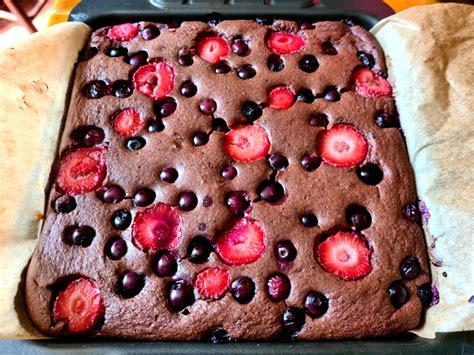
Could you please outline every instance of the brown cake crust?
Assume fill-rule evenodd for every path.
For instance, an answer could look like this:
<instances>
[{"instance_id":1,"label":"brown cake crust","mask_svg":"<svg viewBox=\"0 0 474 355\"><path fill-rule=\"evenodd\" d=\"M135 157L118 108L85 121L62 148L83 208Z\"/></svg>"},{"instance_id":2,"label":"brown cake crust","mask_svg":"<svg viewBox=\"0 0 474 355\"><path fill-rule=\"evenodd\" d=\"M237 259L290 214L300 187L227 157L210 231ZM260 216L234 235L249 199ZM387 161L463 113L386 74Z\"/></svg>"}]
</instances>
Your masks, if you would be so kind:
<instances>
[{"instance_id":1,"label":"brown cake crust","mask_svg":"<svg viewBox=\"0 0 474 355\"><path fill-rule=\"evenodd\" d=\"M180 212L184 222L183 239L177 250L181 258L176 278L191 280L197 272L209 266L222 267L230 272L232 280L239 276L250 276L256 284L256 295L249 304L238 304L229 292L222 299L210 301L198 298L185 314L172 312L167 304L166 287L171 278L158 278L150 268L152 256L135 248L131 242L131 227L122 232L114 229L110 222L112 212L122 208L129 209L134 216L139 209L129 198L112 205L103 204L93 192L76 196L78 208L67 214L57 214L52 207L54 200L62 194L52 186L42 234L28 270L26 296L30 316L40 330L49 335L61 335L61 327L54 324L51 312L54 294L51 286L61 277L78 274L92 278L99 284L106 308L104 322L95 336L156 340L202 340L215 328L222 327L235 339L277 339L282 330L282 314L288 306L303 307L305 296L311 291L323 292L329 300L329 310L319 320L308 317L298 338L303 340L371 337L396 333L415 328L420 322L422 307L416 293L417 287L430 280L424 239L420 227L404 218L402 212L405 205L417 200L413 174L408 160L402 135L397 128L380 129L374 122L375 115L382 111L393 114L397 111L392 98L365 98L352 91L351 74L360 63L356 55L359 50L372 54L375 59L374 71L385 72L383 53L375 40L364 28L333 22L317 22L314 29L301 30L308 42L301 52L285 56L285 69L275 74L267 68L267 59L271 52L263 42L269 30L297 30L297 24L280 20L267 28L249 20L222 21L212 28L202 22L186 22L172 29L160 24L161 35L149 42L139 37L123 44L131 54L146 49L149 58L163 58L174 68L176 75L174 89L170 94L178 103L176 113L164 119L166 130L158 133L141 132L147 143L143 149L131 153L124 146L124 139L114 131L111 119L118 110L136 106L146 118L154 117L153 100L137 91L124 100L109 96L93 101L83 95L82 88L92 80L129 80L132 67L122 59L105 56L105 52L113 43L99 30L92 35L90 46L99 48L99 54L78 64L70 106L60 145L60 153L75 144L70 133L81 125L94 125L102 128L109 146L106 156L108 168L106 183L120 185L130 197L142 186L156 191L158 201L176 205L180 190L193 190L199 198L198 207L190 212ZM212 253L209 262L203 265L194 264L185 259L188 240L201 233L199 224L206 224L205 234L213 237L229 226L233 218L223 202L225 194L232 190L246 190L255 200L257 185L272 173L264 159L248 164L234 163L239 172L237 179L225 181L219 172L232 161L222 150L224 133L214 132L206 146L192 146L191 138L194 131L211 131L211 118L199 112L198 105L203 98L213 98L217 104L216 117L223 117L231 128L243 120L239 109L245 101L266 102L269 88L283 84L289 86L296 92L306 87L319 94L328 86L334 86L343 91L339 102L317 99L311 104L298 102L284 112L267 107L258 122L267 129L271 142L271 153L283 153L291 163L286 170L277 173L277 179L289 192L284 204L273 206L263 202L254 203L250 216L263 223L266 233L266 251L255 264L233 267L225 265L216 253ZM315 238L322 232L338 226L347 226L344 209L354 203L364 206L372 213L372 225L363 232L373 249L372 270L366 277L355 281L344 281L323 270L314 257ZM352 124L364 133L369 145L366 161L378 163L384 172L384 180L376 186L365 185L358 179L354 168L337 168L324 163L313 173L305 172L300 163L302 156L315 151L316 136L322 128L309 126L309 114L323 112L329 116L329 127L340 122ZM230 39L239 36L250 39L251 54L244 58L232 54L226 59L233 68L252 63L258 74L250 80L241 80L232 72L222 75L215 74L210 64L194 56L194 64L188 67L180 66L177 59L178 50L192 47L200 34L209 30ZM409 300L399 309L395 309L388 298L387 289L390 283L400 279L399 264L408 254L418 258L423 272L413 280L404 282L409 292ZM267 296L265 285L268 277L277 271L284 271L291 281L291 293L284 302L273 303ZM133 298L124 299L116 292L118 276L130 270L146 275L145 288ZM71 225L91 225L97 233L91 246L84 248L63 243L63 229ZM298 252L297 260L282 270L273 253L274 243L290 238ZM116 262L106 256L104 250L107 240L119 235L127 241L128 253ZM308 74L298 69L298 61L304 54L314 54L321 65L315 73ZM159 173L164 166L175 166L181 175L174 185L159 181ZM179 94L180 83L191 79L198 86L197 94L190 99ZM318 228L307 229L299 221L301 214L311 210L318 218ZM328 39L338 48L338 55L330 56L322 53L321 44ZM214 203L206 209L202 204L204 196L211 196Z\"/></svg>"}]
</instances>

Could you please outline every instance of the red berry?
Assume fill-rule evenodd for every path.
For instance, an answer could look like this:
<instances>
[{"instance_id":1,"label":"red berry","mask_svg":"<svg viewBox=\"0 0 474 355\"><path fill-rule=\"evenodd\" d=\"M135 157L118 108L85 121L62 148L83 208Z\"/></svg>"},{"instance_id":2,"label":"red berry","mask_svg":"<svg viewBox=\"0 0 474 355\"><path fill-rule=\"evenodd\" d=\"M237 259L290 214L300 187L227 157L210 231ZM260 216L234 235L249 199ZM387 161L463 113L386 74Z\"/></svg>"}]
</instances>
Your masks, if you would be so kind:
<instances>
[{"instance_id":1,"label":"red berry","mask_svg":"<svg viewBox=\"0 0 474 355\"><path fill-rule=\"evenodd\" d=\"M175 249L178 245L181 238L182 224L182 220L175 208L163 203L158 203L136 213L132 229L132 243L139 249L143 251L153 250L154 251L164 249Z\"/></svg>"},{"instance_id":2,"label":"red berry","mask_svg":"<svg viewBox=\"0 0 474 355\"><path fill-rule=\"evenodd\" d=\"M267 131L261 125L245 125L243 126L239 126L225 134L224 141L224 150L228 156L239 162L246 163L253 162L263 158L266 156L270 148L270 143Z\"/></svg>"},{"instance_id":3,"label":"red berry","mask_svg":"<svg viewBox=\"0 0 474 355\"><path fill-rule=\"evenodd\" d=\"M351 232L340 232L330 236L316 247L315 253L319 262L324 269L329 272L334 274L344 280L352 280L359 279L370 273L372 269L371 262L371 252L368 247L367 243L362 237L355 233Z\"/></svg>"},{"instance_id":4,"label":"red berry","mask_svg":"<svg viewBox=\"0 0 474 355\"><path fill-rule=\"evenodd\" d=\"M380 76L373 73L370 69L366 68L360 68L354 73L355 85L356 92L360 95L367 97L373 98L382 97L390 97L392 94L392 88L390 84L387 80Z\"/></svg>"},{"instance_id":5,"label":"red berry","mask_svg":"<svg viewBox=\"0 0 474 355\"><path fill-rule=\"evenodd\" d=\"M59 188L68 194L75 195L94 191L100 188L106 176L107 170L105 158L106 147L96 147L94 148L80 148L67 154L60 163L57 176L57 181Z\"/></svg>"},{"instance_id":6,"label":"red berry","mask_svg":"<svg viewBox=\"0 0 474 355\"><path fill-rule=\"evenodd\" d=\"M133 74L133 81L136 88L145 95L157 100L161 99L171 92L174 86L175 73L172 67L162 62L154 63L142 66Z\"/></svg>"},{"instance_id":7,"label":"red berry","mask_svg":"<svg viewBox=\"0 0 474 355\"><path fill-rule=\"evenodd\" d=\"M230 281L231 281L229 272L223 269L210 267L203 270L196 275L194 282L195 286L199 293L201 295L206 298L214 299L218 299L222 297L228 290L230 286Z\"/></svg>"},{"instance_id":8,"label":"red berry","mask_svg":"<svg viewBox=\"0 0 474 355\"><path fill-rule=\"evenodd\" d=\"M261 223L250 218L242 218L235 223L234 226L222 234L219 238L216 244L216 249L224 263L235 266L249 264L258 260L265 250L265 232Z\"/></svg>"},{"instance_id":9,"label":"red berry","mask_svg":"<svg viewBox=\"0 0 474 355\"><path fill-rule=\"evenodd\" d=\"M53 311L54 323L64 323L68 334L77 334L86 333L94 329L97 325L100 319L104 317L105 309L99 287L95 282L87 278L82 277L73 281L62 291L58 295L54 303Z\"/></svg>"},{"instance_id":10,"label":"red berry","mask_svg":"<svg viewBox=\"0 0 474 355\"><path fill-rule=\"evenodd\" d=\"M114 127L118 134L124 137L129 137L133 136L144 127L145 123L140 114L136 109L132 108L127 108L119 113L114 119Z\"/></svg>"},{"instance_id":11,"label":"red berry","mask_svg":"<svg viewBox=\"0 0 474 355\"><path fill-rule=\"evenodd\" d=\"M221 37L216 36L212 37L207 37L203 39L198 43L197 47L198 55L204 60L212 64L216 64L217 63L229 55L230 51L229 44Z\"/></svg>"},{"instance_id":12,"label":"red berry","mask_svg":"<svg viewBox=\"0 0 474 355\"><path fill-rule=\"evenodd\" d=\"M283 54L289 54L297 52L301 50L305 45L305 39L300 35L291 34L282 32L278 32L276 33L272 33L268 38L266 44L274 53L282 55Z\"/></svg>"},{"instance_id":13,"label":"red berry","mask_svg":"<svg viewBox=\"0 0 474 355\"><path fill-rule=\"evenodd\" d=\"M294 101L295 96L293 91L288 87L284 86L280 86L271 90L269 94L269 106L275 108L279 110L283 110L287 109L291 107Z\"/></svg>"},{"instance_id":14,"label":"red berry","mask_svg":"<svg viewBox=\"0 0 474 355\"><path fill-rule=\"evenodd\" d=\"M126 23L125 24L117 25L112 27L108 30L107 37L108 37L113 40L123 41L127 41L132 39L136 37L138 33L138 27L136 24Z\"/></svg>"},{"instance_id":15,"label":"red berry","mask_svg":"<svg viewBox=\"0 0 474 355\"><path fill-rule=\"evenodd\" d=\"M331 129L321 131L318 136L316 149L319 156L328 164L338 167L352 167L362 162L365 158L367 153L368 147L366 140L352 125L344 124L336 124Z\"/></svg>"}]
</instances>

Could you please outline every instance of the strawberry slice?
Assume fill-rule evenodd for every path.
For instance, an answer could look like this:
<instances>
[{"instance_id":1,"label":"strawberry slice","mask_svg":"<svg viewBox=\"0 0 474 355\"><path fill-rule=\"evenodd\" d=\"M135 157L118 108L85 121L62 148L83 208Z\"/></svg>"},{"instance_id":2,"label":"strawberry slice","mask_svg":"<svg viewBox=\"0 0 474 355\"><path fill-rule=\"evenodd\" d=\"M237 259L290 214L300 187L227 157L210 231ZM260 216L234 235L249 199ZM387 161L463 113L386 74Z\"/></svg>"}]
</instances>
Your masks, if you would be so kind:
<instances>
[{"instance_id":1,"label":"strawberry slice","mask_svg":"<svg viewBox=\"0 0 474 355\"><path fill-rule=\"evenodd\" d=\"M372 268L370 260L371 256L371 252L368 247L367 243L362 237L355 233L351 232L344 232L340 231L329 237L317 246L316 250L317 258L321 266L327 271L345 280L353 280L362 278L371 272Z\"/></svg>"},{"instance_id":2,"label":"strawberry slice","mask_svg":"<svg viewBox=\"0 0 474 355\"><path fill-rule=\"evenodd\" d=\"M222 234L219 238L216 244L216 249L224 263L235 266L249 264L258 260L265 250L265 232L260 222L250 218L242 218L235 223L234 226Z\"/></svg>"},{"instance_id":3,"label":"strawberry slice","mask_svg":"<svg viewBox=\"0 0 474 355\"><path fill-rule=\"evenodd\" d=\"M96 283L92 280L83 277L73 281L62 291L58 295L54 302L53 311L54 322L57 323L63 322L67 328L67 333L72 334L79 334L89 332L95 328L105 313L105 309L100 290Z\"/></svg>"},{"instance_id":4,"label":"strawberry slice","mask_svg":"<svg viewBox=\"0 0 474 355\"><path fill-rule=\"evenodd\" d=\"M270 149L270 143L267 131L261 125L243 125L235 128L225 134L224 141L224 152L236 161L244 163L253 162L265 157Z\"/></svg>"},{"instance_id":5,"label":"strawberry slice","mask_svg":"<svg viewBox=\"0 0 474 355\"><path fill-rule=\"evenodd\" d=\"M269 96L269 106L275 108L279 110L283 110L287 109L291 107L294 101L295 95L293 91L289 87L283 86L278 87L274 88L270 91Z\"/></svg>"},{"instance_id":6,"label":"strawberry slice","mask_svg":"<svg viewBox=\"0 0 474 355\"><path fill-rule=\"evenodd\" d=\"M218 299L222 297L228 290L230 285L231 278L229 272L221 268L217 268L209 267L198 273L195 278L194 283L198 291L203 297L211 299Z\"/></svg>"},{"instance_id":7,"label":"strawberry slice","mask_svg":"<svg viewBox=\"0 0 474 355\"><path fill-rule=\"evenodd\" d=\"M56 180L60 189L66 193L72 195L76 195L94 191L101 187L107 173L105 157L106 147L95 147L93 148L79 148L67 154L60 163Z\"/></svg>"},{"instance_id":8,"label":"strawberry slice","mask_svg":"<svg viewBox=\"0 0 474 355\"><path fill-rule=\"evenodd\" d=\"M269 48L275 53L281 55L294 53L300 51L305 45L305 40L303 36L281 32L277 32L271 34L268 38L266 43L268 48Z\"/></svg>"},{"instance_id":9,"label":"strawberry slice","mask_svg":"<svg viewBox=\"0 0 474 355\"><path fill-rule=\"evenodd\" d=\"M182 224L181 216L177 212L175 208L165 203L159 203L149 207L144 210L137 212L132 228L132 243L139 249L145 252L149 250L174 249L178 246L181 238Z\"/></svg>"},{"instance_id":10,"label":"strawberry slice","mask_svg":"<svg viewBox=\"0 0 474 355\"><path fill-rule=\"evenodd\" d=\"M356 92L360 95L371 98L384 97L392 97L392 88L389 82L381 76L377 75L367 68L359 68L354 74Z\"/></svg>"},{"instance_id":11,"label":"strawberry slice","mask_svg":"<svg viewBox=\"0 0 474 355\"><path fill-rule=\"evenodd\" d=\"M316 149L319 156L328 164L338 167L352 167L362 162L365 158L367 153L368 147L366 140L352 125L344 124L336 124L331 129L321 131L318 136Z\"/></svg>"},{"instance_id":12,"label":"strawberry slice","mask_svg":"<svg viewBox=\"0 0 474 355\"><path fill-rule=\"evenodd\" d=\"M134 135L143 128L145 124L140 114L136 109L132 108L127 108L119 113L114 119L114 127L118 134L124 137L130 137Z\"/></svg>"},{"instance_id":13,"label":"strawberry slice","mask_svg":"<svg viewBox=\"0 0 474 355\"><path fill-rule=\"evenodd\" d=\"M171 92L174 86L175 73L172 67L162 62L158 62L142 66L133 74L133 81L136 88L145 95L157 100L161 99Z\"/></svg>"},{"instance_id":14,"label":"strawberry slice","mask_svg":"<svg viewBox=\"0 0 474 355\"><path fill-rule=\"evenodd\" d=\"M230 47L226 40L221 37L214 36L212 37L207 37L203 39L198 43L197 48L198 55L204 60L212 64L214 64L220 61L229 55L230 51Z\"/></svg>"},{"instance_id":15,"label":"strawberry slice","mask_svg":"<svg viewBox=\"0 0 474 355\"><path fill-rule=\"evenodd\" d=\"M107 37L108 37L113 40L123 41L127 41L132 39L136 37L138 33L138 27L136 24L126 23L125 24L117 25L112 27L108 30Z\"/></svg>"}]
</instances>

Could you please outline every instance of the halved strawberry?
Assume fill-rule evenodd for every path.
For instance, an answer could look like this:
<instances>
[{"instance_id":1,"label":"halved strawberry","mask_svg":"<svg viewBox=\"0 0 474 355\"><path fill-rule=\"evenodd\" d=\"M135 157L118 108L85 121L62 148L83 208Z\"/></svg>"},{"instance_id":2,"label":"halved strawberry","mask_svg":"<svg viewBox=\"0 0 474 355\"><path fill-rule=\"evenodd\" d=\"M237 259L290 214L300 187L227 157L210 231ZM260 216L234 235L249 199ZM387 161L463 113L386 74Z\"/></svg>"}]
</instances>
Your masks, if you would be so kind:
<instances>
[{"instance_id":1,"label":"halved strawberry","mask_svg":"<svg viewBox=\"0 0 474 355\"><path fill-rule=\"evenodd\" d=\"M261 125L243 125L235 128L225 134L224 141L224 150L228 156L236 161L244 163L253 162L265 157L270 149L270 143L267 132Z\"/></svg>"},{"instance_id":2,"label":"halved strawberry","mask_svg":"<svg viewBox=\"0 0 474 355\"><path fill-rule=\"evenodd\" d=\"M228 291L230 284L231 279L228 271L220 268L209 267L203 270L196 275L194 282L195 286L198 290L199 294L206 298L215 299L219 299Z\"/></svg>"},{"instance_id":3,"label":"halved strawberry","mask_svg":"<svg viewBox=\"0 0 474 355\"><path fill-rule=\"evenodd\" d=\"M197 48L198 55L204 60L212 64L214 64L220 61L229 55L230 51L230 47L226 40L221 37L217 36L207 37L203 39L198 43Z\"/></svg>"},{"instance_id":4,"label":"halved strawberry","mask_svg":"<svg viewBox=\"0 0 474 355\"><path fill-rule=\"evenodd\" d=\"M367 153L368 147L366 140L352 125L344 124L337 124L328 130L324 130L319 133L317 140L317 153L326 163L338 167L351 167L360 163L364 160Z\"/></svg>"},{"instance_id":5,"label":"halved strawberry","mask_svg":"<svg viewBox=\"0 0 474 355\"><path fill-rule=\"evenodd\" d=\"M354 74L356 92L361 95L367 97L373 98L382 97L390 97L392 94L392 88L389 82L381 76L377 75L367 68L359 68Z\"/></svg>"},{"instance_id":6,"label":"halved strawberry","mask_svg":"<svg viewBox=\"0 0 474 355\"><path fill-rule=\"evenodd\" d=\"M130 137L134 135L143 128L145 124L140 114L136 109L132 108L127 108L119 113L114 119L114 128L121 136L126 137Z\"/></svg>"},{"instance_id":7,"label":"halved strawberry","mask_svg":"<svg viewBox=\"0 0 474 355\"><path fill-rule=\"evenodd\" d=\"M159 62L146 65L139 68L133 75L133 81L136 88L142 93L156 100L158 100L170 93L174 86L175 73L172 67L162 62Z\"/></svg>"},{"instance_id":8,"label":"halved strawberry","mask_svg":"<svg viewBox=\"0 0 474 355\"><path fill-rule=\"evenodd\" d=\"M300 51L305 45L305 40L303 36L299 35L291 34L283 32L277 32L271 34L268 38L266 43L268 47L275 53L281 55L294 53Z\"/></svg>"},{"instance_id":9,"label":"halved strawberry","mask_svg":"<svg viewBox=\"0 0 474 355\"><path fill-rule=\"evenodd\" d=\"M67 154L60 162L56 181L60 189L66 193L72 195L76 195L94 191L101 187L106 176L107 170L105 158L106 147L95 147L93 148L79 148Z\"/></svg>"},{"instance_id":10,"label":"halved strawberry","mask_svg":"<svg viewBox=\"0 0 474 355\"><path fill-rule=\"evenodd\" d=\"M235 266L249 264L258 260L265 250L265 240L266 236L263 227L260 222L250 218L242 218L236 222L233 226L219 237L216 244L216 249L224 263Z\"/></svg>"},{"instance_id":11,"label":"halved strawberry","mask_svg":"<svg viewBox=\"0 0 474 355\"><path fill-rule=\"evenodd\" d=\"M132 39L136 37L138 33L138 27L136 24L126 23L125 24L117 25L110 28L109 29L107 35L110 39L114 40L123 41L127 41Z\"/></svg>"},{"instance_id":12,"label":"halved strawberry","mask_svg":"<svg viewBox=\"0 0 474 355\"><path fill-rule=\"evenodd\" d=\"M372 268L370 259L371 257L371 252L368 247L367 243L362 237L355 233L339 231L335 234L330 236L316 247L315 253L320 264L325 270L345 280L353 280L362 278L371 272Z\"/></svg>"},{"instance_id":13,"label":"halved strawberry","mask_svg":"<svg viewBox=\"0 0 474 355\"><path fill-rule=\"evenodd\" d=\"M295 95L293 91L288 87L284 86L280 86L272 89L269 94L269 106L275 108L279 110L283 110L287 109L291 107L294 101Z\"/></svg>"},{"instance_id":14,"label":"halved strawberry","mask_svg":"<svg viewBox=\"0 0 474 355\"><path fill-rule=\"evenodd\" d=\"M173 206L163 203L159 203L149 207L144 210L137 212L132 227L132 243L139 249L143 251L153 250L154 251L164 249L175 249L178 245L181 239L182 223L181 217Z\"/></svg>"},{"instance_id":15,"label":"halved strawberry","mask_svg":"<svg viewBox=\"0 0 474 355\"><path fill-rule=\"evenodd\" d=\"M89 332L95 328L100 320L104 317L105 309L100 290L96 283L90 279L82 277L73 281L62 291L58 295L54 303L53 312L54 322L57 323L61 322L65 323L67 334L79 334Z\"/></svg>"}]
</instances>

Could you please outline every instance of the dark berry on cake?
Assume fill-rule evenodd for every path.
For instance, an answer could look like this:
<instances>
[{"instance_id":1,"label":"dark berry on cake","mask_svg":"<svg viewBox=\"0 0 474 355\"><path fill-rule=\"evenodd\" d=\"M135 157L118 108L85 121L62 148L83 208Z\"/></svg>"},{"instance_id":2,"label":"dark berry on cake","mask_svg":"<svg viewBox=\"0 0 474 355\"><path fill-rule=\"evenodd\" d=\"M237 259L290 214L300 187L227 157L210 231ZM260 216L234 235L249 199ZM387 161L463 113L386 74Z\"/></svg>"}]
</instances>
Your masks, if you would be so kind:
<instances>
[{"instance_id":1,"label":"dark berry on cake","mask_svg":"<svg viewBox=\"0 0 474 355\"><path fill-rule=\"evenodd\" d=\"M308 315L313 318L319 318L324 315L327 311L329 306L329 302L327 298L322 293L316 292L310 292L305 299L305 310Z\"/></svg>"},{"instance_id":2,"label":"dark berry on cake","mask_svg":"<svg viewBox=\"0 0 474 355\"><path fill-rule=\"evenodd\" d=\"M83 145L86 147L93 147L102 144L104 140L105 136L104 132L101 128L95 127L91 127L84 132L84 135L82 139Z\"/></svg>"},{"instance_id":3,"label":"dark berry on cake","mask_svg":"<svg viewBox=\"0 0 474 355\"><path fill-rule=\"evenodd\" d=\"M120 276L118 283L118 292L122 297L127 298L131 298L137 295L142 290L145 285L145 276L132 271L130 271Z\"/></svg>"},{"instance_id":4,"label":"dark berry on cake","mask_svg":"<svg viewBox=\"0 0 474 355\"><path fill-rule=\"evenodd\" d=\"M301 217L301 222L305 227L310 228L316 227L318 224L318 220L316 216L311 212L306 212L308 213L304 213Z\"/></svg>"},{"instance_id":5,"label":"dark berry on cake","mask_svg":"<svg viewBox=\"0 0 474 355\"><path fill-rule=\"evenodd\" d=\"M250 198L250 194L246 191L232 191L227 193L225 197L225 204L228 208L231 213L237 216L243 217L248 214L252 211L252 204Z\"/></svg>"},{"instance_id":6,"label":"dark berry on cake","mask_svg":"<svg viewBox=\"0 0 474 355\"><path fill-rule=\"evenodd\" d=\"M198 199L195 193L191 191L184 191L179 194L178 204L179 208L183 211L187 211L187 212L191 211L196 208L198 203Z\"/></svg>"},{"instance_id":7,"label":"dark berry on cake","mask_svg":"<svg viewBox=\"0 0 474 355\"><path fill-rule=\"evenodd\" d=\"M261 182L257 188L257 193L260 199L271 204L279 204L283 203L286 197L286 192L284 186L280 183L276 181L270 180L265 180Z\"/></svg>"},{"instance_id":8,"label":"dark berry on cake","mask_svg":"<svg viewBox=\"0 0 474 355\"><path fill-rule=\"evenodd\" d=\"M368 185L376 185L380 183L382 181L383 177L383 172L379 166L375 164L371 163L368 163L364 165L357 168L357 174L360 180L364 183Z\"/></svg>"},{"instance_id":9,"label":"dark berry on cake","mask_svg":"<svg viewBox=\"0 0 474 355\"><path fill-rule=\"evenodd\" d=\"M401 261L400 266L400 274L403 279L407 280L411 280L416 278L420 273L420 264L417 258L411 256L407 256Z\"/></svg>"},{"instance_id":10,"label":"dark berry on cake","mask_svg":"<svg viewBox=\"0 0 474 355\"><path fill-rule=\"evenodd\" d=\"M67 213L71 212L77 207L77 203L75 198L73 197L75 196L68 195L64 195L59 197L55 200L55 211L58 213Z\"/></svg>"},{"instance_id":11,"label":"dark berry on cake","mask_svg":"<svg viewBox=\"0 0 474 355\"><path fill-rule=\"evenodd\" d=\"M115 229L121 230L125 230L126 229L131 225L132 221L132 216L129 210L121 209L114 212L111 219L111 222Z\"/></svg>"},{"instance_id":12,"label":"dark berry on cake","mask_svg":"<svg viewBox=\"0 0 474 355\"><path fill-rule=\"evenodd\" d=\"M125 142L125 147L130 151L136 151L141 149L146 145L146 141L145 138L141 137L131 137L133 138L128 138Z\"/></svg>"},{"instance_id":13,"label":"dark berry on cake","mask_svg":"<svg viewBox=\"0 0 474 355\"><path fill-rule=\"evenodd\" d=\"M72 244L78 246L87 247L91 245L93 240L96 235L96 231L91 227L87 225L78 226L74 227L69 230L69 239Z\"/></svg>"},{"instance_id":14,"label":"dark berry on cake","mask_svg":"<svg viewBox=\"0 0 474 355\"><path fill-rule=\"evenodd\" d=\"M146 207L153 203L156 197L156 193L151 189L147 188L142 188L136 192L133 198L133 202L135 206L140 207Z\"/></svg>"},{"instance_id":15,"label":"dark berry on cake","mask_svg":"<svg viewBox=\"0 0 474 355\"><path fill-rule=\"evenodd\" d=\"M208 238L202 235L199 235L192 238L188 245L187 250L187 255L190 262L197 264L201 264L206 263L209 259L211 254L214 250L214 246Z\"/></svg>"},{"instance_id":16,"label":"dark berry on cake","mask_svg":"<svg viewBox=\"0 0 474 355\"><path fill-rule=\"evenodd\" d=\"M167 250L160 250L153 259L152 265L152 269L155 274L160 277L171 277L175 275L177 271L178 267L176 256L171 252Z\"/></svg>"},{"instance_id":17,"label":"dark berry on cake","mask_svg":"<svg viewBox=\"0 0 474 355\"><path fill-rule=\"evenodd\" d=\"M123 257L124 257L127 252L128 249L127 244L125 240L119 237L118 237L111 239L106 245L106 253L109 258L113 260L119 260Z\"/></svg>"},{"instance_id":18,"label":"dark berry on cake","mask_svg":"<svg viewBox=\"0 0 474 355\"><path fill-rule=\"evenodd\" d=\"M246 304L252 301L255 295L255 291L256 289L254 281L250 277L240 276L233 281L231 285L231 292L233 297L238 303L242 304Z\"/></svg>"},{"instance_id":19,"label":"dark berry on cake","mask_svg":"<svg viewBox=\"0 0 474 355\"><path fill-rule=\"evenodd\" d=\"M268 157L267 161L270 167L274 170L278 171L282 171L286 169L289 165L288 159L284 156L280 154L273 154Z\"/></svg>"},{"instance_id":20,"label":"dark berry on cake","mask_svg":"<svg viewBox=\"0 0 474 355\"><path fill-rule=\"evenodd\" d=\"M401 281L394 281L389 285L388 290L388 296L393 307L397 309L401 307L407 302L409 295L408 296L408 291L404 285Z\"/></svg>"},{"instance_id":21,"label":"dark berry on cake","mask_svg":"<svg viewBox=\"0 0 474 355\"><path fill-rule=\"evenodd\" d=\"M109 204L113 204L121 202L125 197L126 193L125 192L120 186L114 185L110 185L105 187L100 191L99 191L98 195L102 202Z\"/></svg>"},{"instance_id":22,"label":"dark berry on cake","mask_svg":"<svg viewBox=\"0 0 474 355\"><path fill-rule=\"evenodd\" d=\"M287 240L279 242L275 245L275 250L274 250L276 258L280 261L285 262L291 262L295 260L297 255L297 251L294 245L291 241Z\"/></svg>"},{"instance_id":23,"label":"dark berry on cake","mask_svg":"<svg viewBox=\"0 0 474 355\"><path fill-rule=\"evenodd\" d=\"M160 173L160 177L161 181L168 183L173 183L178 179L179 175L178 171L175 168L171 167L165 167Z\"/></svg>"},{"instance_id":24,"label":"dark berry on cake","mask_svg":"<svg viewBox=\"0 0 474 355\"><path fill-rule=\"evenodd\" d=\"M303 71L307 73L311 73L315 72L318 68L319 67L319 63L317 59L314 55L305 55L300 59L299 64L299 68Z\"/></svg>"},{"instance_id":25,"label":"dark berry on cake","mask_svg":"<svg viewBox=\"0 0 474 355\"><path fill-rule=\"evenodd\" d=\"M187 307L192 305L195 301L194 289L192 285L188 282L184 280L178 280L172 282L169 286L169 290L168 301L171 308L174 312L179 312L183 310Z\"/></svg>"},{"instance_id":26,"label":"dark berry on cake","mask_svg":"<svg viewBox=\"0 0 474 355\"><path fill-rule=\"evenodd\" d=\"M304 156L301 161L301 164L306 171L308 172L312 172L316 170L320 165L321 164L321 160L319 157L311 156Z\"/></svg>"},{"instance_id":27,"label":"dark berry on cake","mask_svg":"<svg viewBox=\"0 0 474 355\"><path fill-rule=\"evenodd\" d=\"M246 64L238 68L237 69L237 73L238 77L244 80L247 80L252 78L255 77L256 73L256 72L255 68L251 65L250 64Z\"/></svg>"},{"instance_id":28,"label":"dark berry on cake","mask_svg":"<svg viewBox=\"0 0 474 355\"><path fill-rule=\"evenodd\" d=\"M370 212L365 208L359 205L350 205L346 210L346 219L348 223L358 230L362 230L367 228L371 225L372 219Z\"/></svg>"}]
</instances>

